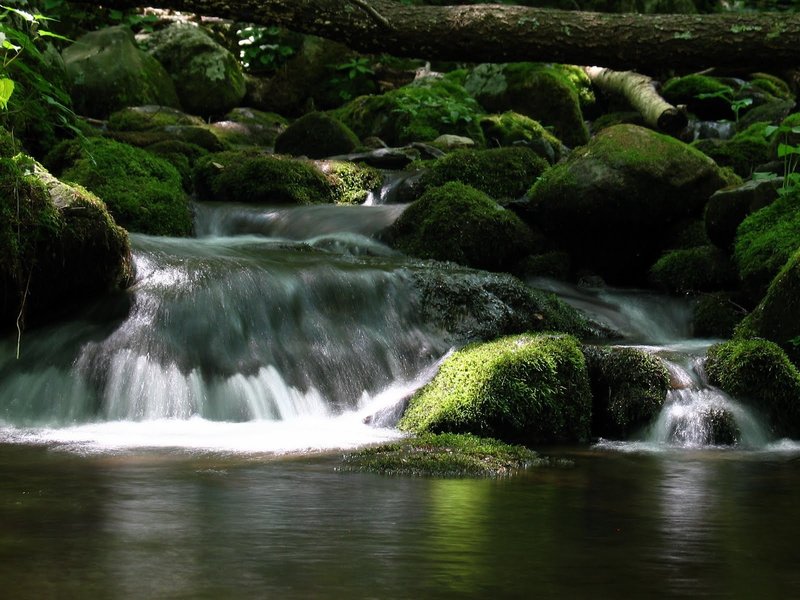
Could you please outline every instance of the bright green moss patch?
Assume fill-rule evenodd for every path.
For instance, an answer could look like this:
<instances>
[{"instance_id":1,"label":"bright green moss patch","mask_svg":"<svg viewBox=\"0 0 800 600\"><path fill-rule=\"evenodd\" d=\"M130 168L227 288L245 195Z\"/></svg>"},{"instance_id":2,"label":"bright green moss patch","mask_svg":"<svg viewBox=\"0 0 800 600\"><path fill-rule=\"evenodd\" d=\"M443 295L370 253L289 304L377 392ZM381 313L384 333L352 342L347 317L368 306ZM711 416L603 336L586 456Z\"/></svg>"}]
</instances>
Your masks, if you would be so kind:
<instances>
[{"instance_id":1,"label":"bright green moss patch","mask_svg":"<svg viewBox=\"0 0 800 600\"><path fill-rule=\"evenodd\" d=\"M455 352L443 362L438 373L431 382L415 393L400 423L401 429L417 433L431 432L469 433L496 438L510 442L531 444L576 441L588 439L591 414L591 397L584 358L576 339L568 335L524 334L499 339L493 342L473 344Z\"/></svg>"},{"instance_id":2,"label":"bright green moss patch","mask_svg":"<svg viewBox=\"0 0 800 600\"><path fill-rule=\"evenodd\" d=\"M529 148L521 147L510 147L485 150L457 150L435 161L422 178L422 184L426 187L434 187L443 185L451 181L458 181L479 190L496 199L521 197L527 190L549 166L546 161Z\"/></svg>"},{"instance_id":3,"label":"bright green moss patch","mask_svg":"<svg viewBox=\"0 0 800 600\"><path fill-rule=\"evenodd\" d=\"M561 157L562 143L537 121L527 116L511 111L507 111L501 114L488 115L480 119L480 125L488 145L510 146L516 143L523 143L533 149L541 156L548 159L552 163L557 162Z\"/></svg>"},{"instance_id":4,"label":"bright green moss patch","mask_svg":"<svg viewBox=\"0 0 800 600\"><path fill-rule=\"evenodd\" d=\"M379 190L382 184L382 175L378 170L363 164L340 161L322 161L317 163L320 169L326 176L331 186L337 204L360 204L365 201L370 191Z\"/></svg>"},{"instance_id":5,"label":"bright green moss patch","mask_svg":"<svg viewBox=\"0 0 800 600\"><path fill-rule=\"evenodd\" d=\"M184 236L190 233L192 228L188 199L184 193L180 174L169 162L138 148L104 138L92 138L81 142L67 142L54 150L47 160L60 174L60 179L80 184L100 197L106 204L117 223L129 230L156 235Z\"/></svg>"},{"instance_id":6,"label":"bright green moss patch","mask_svg":"<svg viewBox=\"0 0 800 600\"><path fill-rule=\"evenodd\" d=\"M547 463L534 452L522 446L510 445L494 439L465 434L423 434L395 442L361 450L345 455L340 470L371 472L387 475L460 478L458 477L496 477L507 476L526 468Z\"/></svg>"},{"instance_id":7,"label":"bright green moss patch","mask_svg":"<svg viewBox=\"0 0 800 600\"><path fill-rule=\"evenodd\" d=\"M503 270L530 252L533 241L532 231L513 213L503 208L485 194L459 182L450 182L443 186L430 189L406 209L399 219L386 231L385 237L392 246L411 256L441 260L489 270Z\"/></svg>"}]
</instances>

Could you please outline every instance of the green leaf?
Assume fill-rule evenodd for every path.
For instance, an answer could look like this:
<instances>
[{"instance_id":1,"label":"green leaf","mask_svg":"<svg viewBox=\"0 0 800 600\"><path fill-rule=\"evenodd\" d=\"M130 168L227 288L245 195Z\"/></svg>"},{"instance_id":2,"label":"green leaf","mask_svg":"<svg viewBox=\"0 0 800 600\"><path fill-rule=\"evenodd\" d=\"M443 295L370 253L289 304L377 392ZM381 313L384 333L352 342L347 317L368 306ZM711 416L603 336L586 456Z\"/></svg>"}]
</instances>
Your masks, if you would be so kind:
<instances>
[{"instance_id":1,"label":"green leaf","mask_svg":"<svg viewBox=\"0 0 800 600\"><path fill-rule=\"evenodd\" d=\"M13 80L6 78L0 78L0 109L5 110L7 109L8 102L12 95L14 90L15 85Z\"/></svg>"},{"instance_id":2,"label":"green leaf","mask_svg":"<svg viewBox=\"0 0 800 600\"><path fill-rule=\"evenodd\" d=\"M791 155L800 155L800 147L788 145L789 144L779 143L777 150L777 154L779 158L782 158Z\"/></svg>"}]
</instances>

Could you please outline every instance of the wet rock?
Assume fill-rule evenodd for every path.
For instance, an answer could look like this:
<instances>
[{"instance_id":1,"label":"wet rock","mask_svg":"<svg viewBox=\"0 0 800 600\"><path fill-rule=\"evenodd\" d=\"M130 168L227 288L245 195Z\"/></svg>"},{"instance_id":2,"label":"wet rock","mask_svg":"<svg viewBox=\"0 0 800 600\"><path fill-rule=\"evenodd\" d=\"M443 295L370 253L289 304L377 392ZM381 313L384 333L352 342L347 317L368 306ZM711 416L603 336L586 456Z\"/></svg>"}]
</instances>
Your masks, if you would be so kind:
<instances>
[{"instance_id":1,"label":"wet rock","mask_svg":"<svg viewBox=\"0 0 800 600\"><path fill-rule=\"evenodd\" d=\"M714 192L710 198L705 211L705 225L707 234L711 242L723 249L728 249L732 248L737 228L748 215L772 203L778 196L778 189L782 186L783 178L772 178L763 180L750 180L738 186L725 188Z\"/></svg>"}]
</instances>

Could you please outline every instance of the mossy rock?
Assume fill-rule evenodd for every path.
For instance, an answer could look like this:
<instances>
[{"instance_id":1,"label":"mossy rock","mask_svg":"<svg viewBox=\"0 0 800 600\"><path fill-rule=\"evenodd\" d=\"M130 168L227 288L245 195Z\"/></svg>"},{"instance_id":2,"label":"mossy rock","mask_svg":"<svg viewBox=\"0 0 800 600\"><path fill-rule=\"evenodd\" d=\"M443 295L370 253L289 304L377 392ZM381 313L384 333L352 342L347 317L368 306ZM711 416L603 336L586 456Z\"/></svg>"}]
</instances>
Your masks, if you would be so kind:
<instances>
[{"instance_id":1,"label":"mossy rock","mask_svg":"<svg viewBox=\"0 0 800 600\"><path fill-rule=\"evenodd\" d=\"M9 131L4 128L0 127L0 158L11 158L20 152L21 149L18 141Z\"/></svg>"},{"instance_id":2,"label":"mossy rock","mask_svg":"<svg viewBox=\"0 0 800 600\"><path fill-rule=\"evenodd\" d=\"M358 97L332 112L333 116L349 127L362 139L373 136L381 139L390 145L400 145L414 142L431 141L443 134L453 134L468 137L482 145L484 141L478 121L484 111L478 103L458 84L442 79L426 78L380 95L370 95Z\"/></svg>"},{"instance_id":3,"label":"mossy rock","mask_svg":"<svg viewBox=\"0 0 800 600\"><path fill-rule=\"evenodd\" d=\"M201 118L187 114L175 108L157 105L129 106L115 112L109 116L107 124L108 129L114 131L148 131L159 130L171 126L189 126L202 127L205 123Z\"/></svg>"},{"instance_id":4,"label":"mossy rock","mask_svg":"<svg viewBox=\"0 0 800 600\"><path fill-rule=\"evenodd\" d=\"M773 97L782 100L794 100L795 96L786 81L770 73L758 72L750 74L749 85L768 94Z\"/></svg>"},{"instance_id":5,"label":"mossy rock","mask_svg":"<svg viewBox=\"0 0 800 600\"><path fill-rule=\"evenodd\" d=\"M102 199L117 222L128 230L156 235L184 236L191 233L192 227L188 198L183 191L180 173L169 162L141 149L104 138L91 138L82 142L72 141L63 143L48 156L48 162L64 181L73 182L84 186Z\"/></svg>"},{"instance_id":6,"label":"mossy rock","mask_svg":"<svg viewBox=\"0 0 800 600\"><path fill-rule=\"evenodd\" d=\"M553 331L567 333L583 338L593 335L589 325L580 312L560 299L554 294L530 287L517 278L505 273L494 273L438 264L433 268L412 269L410 276L417 292L414 298L421 320L445 332L448 343L457 346L470 342L492 340L501 336L534 331Z\"/></svg>"},{"instance_id":7,"label":"mossy rock","mask_svg":"<svg viewBox=\"0 0 800 600\"><path fill-rule=\"evenodd\" d=\"M270 204L299 204L332 203L337 199L333 187L323 174L312 162L297 160L278 155L270 155L247 151L227 151L206 156L198 160L195 170L195 189L200 200Z\"/></svg>"},{"instance_id":8,"label":"mossy rock","mask_svg":"<svg viewBox=\"0 0 800 600\"><path fill-rule=\"evenodd\" d=\"M548 463L531 450L519 445L510 445L498 440L466 434L444 434L422 434L386 444L367 448L346 454L339 470L350 472L368 472L396 476L456 478L501 477L508 476L528 468Z\"/></svg>"},{"instance_id":9,"label":"mossy rock","mask_svg":"<svg viewBox=\"0 0 800 600\"><path fill-rule=\"evenodd\" d=\"M745 292L753 303L757 303L763 296L774 277L800 246L800 210L797 205L800 201L800 189L781 196L771 204L749 215L738 227L734 247L734 257L740 273Z\"/></svg>"},{"instance_id":10,"label":"mossy rock","mask_svg":"<svg viewBox=\"0 0 800 600\"><path fill-rule=\"evenodd\" d=\"M706 232L710 241L724 250L732 250L737 230L739 226L749 214L767 206L776 200L778 196L778 191L782 185L782 179L769 179L767 180L750 180L740 185L726 188L719 190L712 195L706 207L704 218Z\"/></svg>"},{"instance_id":11,"label":"mossy rock","mask_svg":"<svg viewBox=\"0 0 800 600\"><path fill-rule=\"evenodd\" d=\"M575 70L565 70L565 66L539 63L511 63L507 64L483 64L473 69L466 81L465 88L489 112L500 113L511 110L529 117L553 129L554 135L568 146L572 147L585 144L589 138L581 107L581 97L588 98L583 90L589 90L590 86L577 86Z\"/></svg>"},{"instance_id":12,"label":"mossy rock","mask_svg":"<svg viewBox=\"0 0 800 600\"><path fill-rule=\"evenodd\" d=\"M726 293L719 292L711 294L704 294L698 297L693 307L693 333L695 337L726 339L733 336L736 326L741 322L745 315L745 310Z\"/></svg>"},{"instance_id":13,"label":"mossy rock","mask_svg":"<svg viewBox=\"0 0 800 600\"><path fill-rule=\"evenodd\" d=\"M603 130L616 125L625 124L631 124L641 126L645 126L644 120L640 113L635 111L616 111L601 115L593 121L590 126L590 131L593 135L598 133Z\"/></svg>"},{"instance_id":14,"label":"mossy rock","mask_svg":"<svg viewBox=\"0 0 800 600\"><path fill-rule=\"evenodd\" d=\"M208 151L200 146L178 140L166 140L149 145L145 147L146 151L166 160L172 164L180 174L183 187L187 192L192 190L193 186L193 170L197 160L202 157L208 154Z\"/></svg>"},{"instance_id":15,"label":"mossy rock","mask_svg":"<svg viewBox=\"0 0 800 600\"><path fill-rule=\"evenodd\" d=\"M650 270L650 281L656 287L672 293L697 292L709 292L730 289L736 286L738 282L738 273L730 258L726 253L715 246L708 245L697 247L670 251L656 261Z\"/></svg>"},{"instance_id":16,"label":"mossy rock","mask_svg":"<svg viewBox=\"0 0 800 600\"><path fill-rule=\"evenodd\" d=\"M510 148L496 148L485 150L456 150L433 162L421 178L422 185L426 188L441 186L452 181L458 181L481 191L495 199L515 199L521 197L527 190L550 165L533 151L524 147L512 147Z\"/></svg>"},{"instance_id":17,"label":"mossy rock","mask_svg":"<svg viewBox=\"0 0 800 600\"><path fill-rule=\"evenodd\" d=\"M124 289L133 279L133 265L127 233L115 224L102 202L85 189L59 181L28 156L20 154L12 158L0 158L0 331L15 327L20 309L24 302L23 324L32 325L56 318L112 292Z\"/></svg>"},{"instance_id":18,"label":"mossy rock","mask_svg":"<svg viewBox=\"0 0 800 600\"><path fill-rule=\"evenodd\" d=\"M141 148L145 148L162 142L175 141L181 141L199 146L209 152L220 152L227 149L225 143L207 126L169 126L160 130L140 131L106 131L105 136L116 141Z\"/></svg>"},{"instance_id":19,"label":"mossy rock","mask_svg":"<svg viewBox=\"0 0 800 600\"><path fill-rule=\"evenodd\" d=\"M592 420L592 435L615 439L624 439L647 425L658 416L670 386L669 372L658 358L640 349L623 347L616 348L593 346L586 346L584 350L593 397Z\"/></svg>"},{"instance_id":20,"label":"mossy rock","mask_svg":"<svg viewBox=\"0 0 800 600\"><path fill-rule=\"evenodd\" d=\"M795 365L800 366L800 246L794 255L790 258L771 283L764 298L752 313L746 317L740 328L743 335L754 335L768 339L780 345L786 352Z\"/></svg>"},{"instance_id":21,"label":"mossy rock","mask_svg":"<svg viewBox=\"0 0 800 600\"><path fill-rule=\"evenodd\" d=\"M516 215L500 206L486 194L459 182L451 182L439 187L431 188L407 208L398 220L385 232L384 237L391 246L411 256L456 262L463 265L490 270L507 270L515 262L531 252L534 242L533 233Z\"/></svg>"},{"instance_id":22,"label":"mossy rock","mask_svg":"<svg viewBox=\"0 0 800 600\"><path fill-rule=\"evenodd\" d=\"M481 344L468 345L445 359L433 380L414 394L399 425L401 429L417 433L468 433L496 438L507 442L533 444L584 441L590 436L591 396L585 362L578 343L574 338L565 335L523 334Z\"/></svg>"},{"instance_id":23,"label":"mossy rock","mask_svg":"<svg viewBox=\"0 0 800 600\"><path fill-rule=\"evenodd\" d=\"M633 125L620 125L603 130L587 146L574 150L566 161L552 167L543 174L528 193L530 200L524 218L548 237L555 248L569 253L576 268L586 268L614 283L642 283L649 268L668 246L676 224L688 218L700 218L710 194L728 184L729 178L711 159L689 146L673 138Z\"/></svg>"},{"instance_id":24,"label":"mossy rock","mask_svg":"<svg viewBox=\"0 0 800 600\"><path fill-rule=\"evenodd\" d=\"M730 140L706 139L696 141L692 145L712 158L721 166L731 167L736 174L742 177L749 177L758 166L768 162L773 156L770 143L766 138L764 134L765 123L755 123L745 130L738 133Z\"/></svg>"},{"instance_id":25,"label":"mossy rock","mask_svg":"<svg viewBox=\"0 0 800 600\"><path fill-rule=\"evenodd\" d=\"M689 112L704 120L734 119L728 98L733 98L734 90L731 86L715 77L695 74L669 79L661 88L661 94L666 101L674 105L686 105Z\"/></svg>"},{"instance_id":26,"label":"mossy rock","mask_svg":"<svg viewBox=\"0 0 800 600\"><path fill-rule=\"evenodd\" d=\"M703 219L699 217L686 218L675 223L667 237L666 247L675 250L695 248L710 245L711 241L706 232L705 223Z\"/></svg>"},{"instance_id":27,"label":"mossy rock","mask_svg":"<svg viewBox=\"0 0 800 600\"><path fill-rule=\"evenodd\" d=\"M364 164L341 161L326 160L328 161L316 161L315 165L325 176L331 186L335 203L340 204L361 204L366 200L370 192L379 192L383 181L380 171Z\"/></svg>"},{"instance_id":28,"label":"mossy rock","mask_svg":"<svg viewBox=\"0 0 800 600\"><path fill-rule=\"evenodd\" d=\"M269 147L274 146L276 138L288 127L289 123L287 119L275 112L264 112L244 107L237 107L225 115L223 119L210 124L209 127L220 140L231 146L256 146Z\"/></svg>"},{"instance_id":29,"label":"mossy rock","mask_svg":"<svg viewBox=\"0 0 800 600\"><path fill-rule=\"evenodd\" d=\"M322 158L351 153L359 146L359 139L351 129L326 113L318 112L313 112L302 116L284 130L275 140L275 149L276 153L298 156L306 156L310 158Z\"/></svg>"},{"instance_id":30,"label":"mossy rock","mask_svg":"<svg viewBox=\"0 0 800 600\"><path fill-rule=\"evenodd\" d=\"M564 151L563 143L537 121L527 116L511 111L507 111L501 114L488 115L480 119L479 123L488 145L496 145L502 147L522 144L530 148L551 164L558 162L561 158Z\"/></svg>"},{"instance_id":31,"label":"mossy rock","mask_svg":"<svg viewBox=\"0 0 800 600\"><path fill-rule=\"evenodd\" d=\"M710 347L705 367L711 384L717 386L740 401L749 404L766 415L774 432L779 435L797 437L800 433L800 372L778 345L764 339L736 339Z\"/></svg>"}]
</instances>

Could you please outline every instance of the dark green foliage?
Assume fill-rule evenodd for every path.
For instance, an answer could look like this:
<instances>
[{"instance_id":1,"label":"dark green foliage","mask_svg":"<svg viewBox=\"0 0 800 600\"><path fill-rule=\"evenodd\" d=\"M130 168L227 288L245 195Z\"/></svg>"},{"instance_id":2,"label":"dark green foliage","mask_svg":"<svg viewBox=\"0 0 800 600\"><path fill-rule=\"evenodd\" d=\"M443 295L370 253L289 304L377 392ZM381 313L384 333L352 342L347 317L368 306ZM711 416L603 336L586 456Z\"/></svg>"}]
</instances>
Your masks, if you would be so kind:
<instances>
[{"instance_id":1,"label":"dark green foliage","mask_svg":"<svg viewBox=\"0 0 800 600\"><path fill-rule=\"evenodd\" d=\"M668 371L659 359L641 349L586 346L584 350L593 397L592 420L592 435L618 439L623 439L650 423L658 414L664 402L667 392L670 388L670 379Z\"/></svg>"},{"instance_id":2,"label":"dark green foliage","mask_svg":"<svg viewBox=\"0 0 800 600\"><path fill-rule=\"evenodd\" d=\"M734 255L745 289L751 301L756 302L762 298L773 278L800 246L800 189L795 189L790 193L783 195L771 204L749 215L738 227L734 250Z\"/></svg>"},{"instance_id":3,"label":"dark green foliage","mask_svg":"<svg viewBox=\"0 0 800 600\"><path fill-rule=\"evenodd\" d=\"M715 246L708 245L671 251L661 257L650 269L650 280L653 285L664 290L675 293L688 292L707 292L727 289L735 286L738 281L737 271L726 253Z\"/></svg>"},{"instance_id":4,"label":"dark green foliage","mask_svg":"<svg viewBox=\"0 0 800 600\"><path fill-rule=\"evenodd\" d=\"M439 187L430 189L414 202L386 232L385 237L392 246L411 256L456 262L464 265L491 270L506 270L515 262L530 253L533 239L531 230L513 213L503 208L485 194L471 187L458 182L451 182Z\"/></svg>"},{"instance_id":5,"label":"dark green foliage","mask_svg":"<svg viewBox=\"0 0 800 600\"><path fill-rule=\"evenodd\" d=\"M362 139L375 135L391 145L399 145L417 141L431 141L446 133L466 136L482 144L483 136L477 121L483 112L479 104L464 91L463 87L446 80L428 78L380 95L358 97L332 113Z\"/></svg>"},{"instance_id":6,"label":"dark green foliage","mask_svg":"<svg viewBox=\"0 0 800 600\"><path fill-rule=\"evenodd\" d=\"M497 438L507 442L531 444L588 440L591 414L591 399L584 357L576 340L570 336L524 334L481 344L474 344L457 351L443 362L438 373L431 382L415 393L400 423L401 429L417 433L432 432L470 433Z\"/></svg>"},{"instance_id":7,"label":"dark green foliage","mask_svg":"<svg viewBox=\"0 0 800 600\"><path fill-rule=\"evenodd\" d=\"M138 148L103 138L91 138L82 142L65 142L48 156L48 167L59 173L62 180L78 183L98 195L106 204L117 222L128 230L158 235L188 236L192 229L188 200L183 191L180 174L169 162Z\"/></svg>"},{"instance_id":8,"label":"dark green foliage","mask_svg":"<svg viewBox=\"0 0 800 600\"><path fill-rule=\"evenodd\" d=\"M757 166L769 162L773 154L769 142L764 134L765 123L755 123L729 140L706 139L697 141L693 145L712 158L721 166L731 167L735 173L743 177L749 177Z\"/></svg>"},{"instance_id":9,"label":"dark green foliage","mask_svg":"<svg viewBox=\"0 0 800 600\"><path fill-rule=\"evenodd\" d=\"M714 77L696 74L692 74L673 78L666 82L661 90L663 97L673 105L685 105L691 113L702 119L730 119L734 116L730 106L730 100L734 92L731 86Z\"/></svg>"},{"instance_id":10,"label":"dark green foliage","mask_svg":"<svg viewBox=\"0 0 800 600\"><path fill-rule=\"evenodd\" d=\"M10 158L16 155L20 150L19 144L15 137L8 131L0 126L0 158Z\"/></svg>"},{"instance_id":11,"label":"dark green foliage","mask_svg":"<svg viewBox=\"0 0 800 600\"><path fill-rule=\"evenodd\" d=\"M379 446L367 448L344 455L341 471L375 472L382 475L428 477L498 477L511 475L520 470L547 463L534 452L522 446L513 446L494 439L465 434L423 434Z\"/></svg>"},{"instance_id":12,"label":"dark green foliage","mask_svg":"<svg viewBox=\"0 0 800 600\"><path fill-rule=\"evenodd\" d=\"M485 150L457 150L435 161L422 178L422 184L427 188L441 186L451 181L458 181L479 190L496 199L520 198L527 190L550 165L533 151L524 147L510 147Z\"/></svg>"},{"instance_id":13,"label":"dark green foliage","mask_svg":"<svg viewBox=\"0 0 800 600\"><path fill-rule=\"evenodd\" d=\"M283 157L242 151L230 151L209 155L200 159L195 167L195 188L200 200L273 204L297 204L330 203L336 200L332 187L323 174L310 163Z\"/></svg>"},{"instance_id":14,"label":"dark green foliage","mask_svg":"<svg viewBox=\"0 0 800 600\"><path fill-rule=\"evenodd\" d=\"M763 339L748 339L724 342L709 349L706 366L709 381L741 401L746 402L760 410L767 416L774 431L779 435L797 436L800 432L800 372L790 361L782 349L774 343Z\"/></svg>"},{"instance_id":15,"label":"dark green foliage","mask_svg":"<svg viewBox=\"0 0 800 600\"><path fill-rule=\"evenodd\" d=\"M277 153L314 158L322 158L350 153L360 144L358 138L351 129L326 113L318 112L313 112L300 117L280 134L275 141L275 149Z\"/></svg>"},{"instance_id":16,"label":"dark green foliage","mask_svg":"<svg viewBox=\"0 0 800 600\"><path fill-rule=\"evenodd\" d=\"M693 332L696 337L711 338L730 338L733 334L736 327L741 321L746 313L724 293L703 294L698 298L693 310Z\"/></svg>"}]
</instances>

